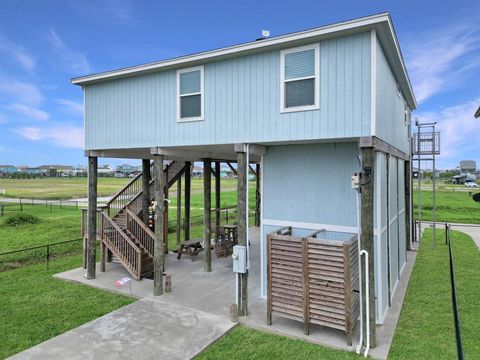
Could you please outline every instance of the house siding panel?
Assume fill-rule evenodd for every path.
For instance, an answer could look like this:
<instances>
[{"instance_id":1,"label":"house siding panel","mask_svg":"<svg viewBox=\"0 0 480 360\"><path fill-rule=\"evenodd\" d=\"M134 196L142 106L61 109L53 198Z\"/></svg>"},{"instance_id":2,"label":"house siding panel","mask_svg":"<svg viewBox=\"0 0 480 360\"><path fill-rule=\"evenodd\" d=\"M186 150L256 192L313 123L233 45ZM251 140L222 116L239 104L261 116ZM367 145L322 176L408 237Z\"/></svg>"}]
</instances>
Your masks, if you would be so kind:
<instances>
[{"instance_id":1,"label":"house siding panel","mask_svg":"<svg viewBox=\"0 0 480 360\"><path fill-rule=\"evenodd\" d=\"M397 90L397 82L393 74L380 44L377 38L376 67L376 100L375 104L376 108L376 136L406 153L409 153L408 132L408 127L405 123L404 119L405 113L405 102L402 94L398 95Z\"/></svg>"},{"instance_id":2,"label":"house siding panel","mask_svg":"<svg viewBox=\"0 0 480 360\"><path fill-rule=\"evenodd\" d=\"M369 32L320 41L320 109L280 114L280 50L271 51L205 64L205 121L177 123L176 104L176 71L167 71L89 85L85 89L86 149L107 149L164 146L179 146L221 144L243 142L265 142L312 139L328 139L366 136L370 134L370 36Z\"/></svg>"}]
</instances>

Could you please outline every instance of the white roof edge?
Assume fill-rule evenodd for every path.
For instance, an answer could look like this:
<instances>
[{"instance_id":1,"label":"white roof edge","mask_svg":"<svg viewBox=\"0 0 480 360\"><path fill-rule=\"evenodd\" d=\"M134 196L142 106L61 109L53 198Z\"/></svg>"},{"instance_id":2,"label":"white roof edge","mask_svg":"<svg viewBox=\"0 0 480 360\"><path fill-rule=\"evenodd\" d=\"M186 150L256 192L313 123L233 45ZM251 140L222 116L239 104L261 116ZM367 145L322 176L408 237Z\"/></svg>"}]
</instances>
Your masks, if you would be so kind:
<instances>
[{"instance_id":1,"label":"white roof edge","mask_svg":"<svg viewBox=\"0 0 480 360\"><path fill-rule=\"evenodd\" d=\"M207 61L237 53L249 51L253 51L264 48L277 46L286 43L298 41L342 31L354 30L357 28L371 27L385 22L387 23L393 39L396 50L411 97L413 108L416 108L416 102L395 32L390 17L389 13L382 13L369 16L328 25L316 28L256 41L193 54L171 59L135 66L74 78L70 80L70 84L81 85L86 85L93 83L110 80L131 75L144 73L171 67L185 65L195 62Z\"/></svg>"}]
</instances>

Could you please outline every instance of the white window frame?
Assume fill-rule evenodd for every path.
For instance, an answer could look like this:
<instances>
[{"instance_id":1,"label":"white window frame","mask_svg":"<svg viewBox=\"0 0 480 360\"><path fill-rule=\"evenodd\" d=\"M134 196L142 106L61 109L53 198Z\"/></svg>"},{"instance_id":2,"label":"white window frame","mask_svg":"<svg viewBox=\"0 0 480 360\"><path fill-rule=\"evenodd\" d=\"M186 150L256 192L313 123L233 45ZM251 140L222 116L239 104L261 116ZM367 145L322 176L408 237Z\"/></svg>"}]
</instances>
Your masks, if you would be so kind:
<instances>
[{"instance_id":1,"label":"white window frame","mask_svg":"<svg viewBox=\"0 0 480 360\"><path fill-rule=\"evenodd\" d=\"M315 110L319 109L320 89L320 47L318 42L317 44L307 45L288 49L280 51L280 112L285 113L303 111ZM311 76L285 80L285 55L292 53L308 50L313 49L315 50L315 74ZM285 83L287 82L311 79L315 79L314 86L314 105L309 105L293 107L285 107Z\"/></svg>"},{"instance_id":2,"label":"white window frame","mask_svg":"<svg viewBox=\"0 0 480 360\"><path fill-rule=\"evenodd\" d=\"M177 70L177 94L176 98L177 106L177 122L181 123L185 122L202 121L204 120L204 65L194 67L186 68ZM200 95L201 102L200 103L201 108L201 112L200 116L194 117L182 118L181 115L181 100L180 102L181 97L190 96L193 95ZM180 94L180 75L183 73L193 72L194 71L200 71L200 92L189 93L187 94Z\"/></svg>"}]
</instances>

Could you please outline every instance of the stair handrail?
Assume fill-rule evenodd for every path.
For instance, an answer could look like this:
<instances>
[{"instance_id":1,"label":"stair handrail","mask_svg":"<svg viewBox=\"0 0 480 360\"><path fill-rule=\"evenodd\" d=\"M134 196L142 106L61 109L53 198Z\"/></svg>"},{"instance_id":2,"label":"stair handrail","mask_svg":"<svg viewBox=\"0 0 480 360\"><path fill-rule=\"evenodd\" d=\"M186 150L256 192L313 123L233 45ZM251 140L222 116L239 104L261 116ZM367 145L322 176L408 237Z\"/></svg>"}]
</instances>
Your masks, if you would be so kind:
<instances>
[{"instance_id":1,"label":"stair handrail","mask_svg":"<svg viewBox=\"0 0 480 360\"><path fill-rule=\"evenodd\" d=\"M123 264L131 270L133 276L137 279L141 278L141 262L142 251L120 228L108 215L105 211L102 211L102 231L101 236L102 240L106 243L107 247L113 246L118 250L119 254L115 254L120 260ZM106 227L105 221L107 222L125 243L128 244L130 254L134 253L134 257L130 256L117 245L113 239L107 237L105 233Z\"/></svg>"},{"instance_id":2,"label":"stair handrail","mask_svg":"<svg viewBox=\"0 0 480 360\"><path fill-rule=\"evenodd\" d=\"M154 252L155 234L134 212L127 208L126 213L127 217L126 222L127 229L139 242L143 246L150 256L154 257Z\"/></svg>"}]
</instances>

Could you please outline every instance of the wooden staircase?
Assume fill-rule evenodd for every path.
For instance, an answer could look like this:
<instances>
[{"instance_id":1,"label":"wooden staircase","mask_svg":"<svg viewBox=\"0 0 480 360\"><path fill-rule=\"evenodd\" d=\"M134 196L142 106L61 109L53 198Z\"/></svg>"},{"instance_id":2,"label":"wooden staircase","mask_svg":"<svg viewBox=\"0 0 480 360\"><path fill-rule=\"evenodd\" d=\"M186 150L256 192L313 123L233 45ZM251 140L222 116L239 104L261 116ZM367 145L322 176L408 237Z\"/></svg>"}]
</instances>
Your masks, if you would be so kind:
<instances>
[{"instance_id":1,"label":"wooden staircase","mask_svg":"<svg viewBox=\"0 0 480 360\"><path fill-rule=\"evenodd\" d=\"M155 238L154 234L147 225L143 222L139 216L142 210L142 200L143 196L142 183L142 173L134 178L121 190L107 202L105 211L101 212L101 219L100 240L133 277L138 280L153 273L153 267L154 245ZM165 167L164 171L166 175L169 188L182 176L185 170L185 162L173 161ZM150 200L154 200L154 180L150 180Z\"/></svg>"}]
</instances>

